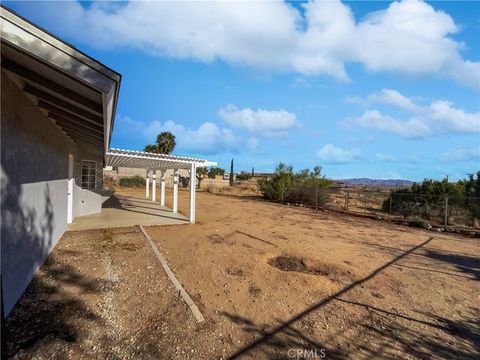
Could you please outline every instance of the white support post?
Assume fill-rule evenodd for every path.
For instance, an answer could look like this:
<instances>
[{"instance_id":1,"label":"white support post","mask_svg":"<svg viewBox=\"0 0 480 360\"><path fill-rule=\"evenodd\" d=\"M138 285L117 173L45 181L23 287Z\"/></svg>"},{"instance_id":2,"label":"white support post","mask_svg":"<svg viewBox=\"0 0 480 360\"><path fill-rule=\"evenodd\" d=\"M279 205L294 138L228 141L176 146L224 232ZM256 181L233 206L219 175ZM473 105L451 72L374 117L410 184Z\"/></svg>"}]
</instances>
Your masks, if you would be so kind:
<instances>
[{"instance_id":1,"label":"white support post","mask_svg":"<svg viewBox=\"0 0 480 360\"><path fill-rule=\"evenodd\" d=\"M178 211L178 190L179 174L178 169L174 169L173 189L173 213L177 213Z\"/></svg>"},{"instance_id":2,"label":"white support post","mask_svg":"<svg viewBox=\"0 0 480 360\"><path fill-rule=\"evenodd\" d=\"M149 170L147 170L146 177L146 197L148 200L149 196L149 184L150 186L149 181L150 183L149 174Z\"/></svg>"},{"instance_id":3,"label":"white support post","mask_svg":"<svg viewBox=\"0 0 480 360\"><path fill-rule=\"evenodd\" d=\"M153 170L152 183L152 201L156 201L156 170Z\"/></svg>"},{"instance_id":4,"label":"white support post","mask_svg":"<svg viewBox=\"0 0 480 360\"><path fill-rule=\"evenodd\" d=\"M189 214L190 220L189 218L191 224L195 223L195 208L196 188L196 168L195 164L191 164L190 175L190 210Z\"/></svg>"},{"instance_id":5,"label":"white support post","mask_svg":"<svg viewBox=\"0 0 480 360\"><path fill-rule=\"evenodd\" d=\"M161 206L165 206L165 170L161 170L161 184L160 191L161 189L160 196L160 204Z\"/></svg>"}]
</instances>

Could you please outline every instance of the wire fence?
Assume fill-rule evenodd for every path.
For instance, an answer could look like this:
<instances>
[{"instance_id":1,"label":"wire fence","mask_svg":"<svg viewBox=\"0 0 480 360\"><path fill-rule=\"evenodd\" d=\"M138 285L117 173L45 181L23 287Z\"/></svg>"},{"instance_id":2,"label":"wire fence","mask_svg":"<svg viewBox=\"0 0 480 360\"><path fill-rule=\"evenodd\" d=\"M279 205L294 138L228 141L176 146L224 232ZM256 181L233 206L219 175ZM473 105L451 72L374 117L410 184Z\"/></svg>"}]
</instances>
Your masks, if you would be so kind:
<instances>
[{"instance_id":1,"label":"wire fence","mask_svg":"<svg viewBox=\"0 0 480 360\"><path fill-rule=\"evenodd\" d=\"M281 193L281 203L314 208L317 210L328 209L370 214L374 214L392 219L401 219L411 221L420 221L434 225L443 226L475 228L479 225L477 219L480 215L480 197L471 197L450 194L434 195L403 193L393 192L386 190L379 190L351 188L292 188L284 189Z\"/></svg>"}]
</instances>

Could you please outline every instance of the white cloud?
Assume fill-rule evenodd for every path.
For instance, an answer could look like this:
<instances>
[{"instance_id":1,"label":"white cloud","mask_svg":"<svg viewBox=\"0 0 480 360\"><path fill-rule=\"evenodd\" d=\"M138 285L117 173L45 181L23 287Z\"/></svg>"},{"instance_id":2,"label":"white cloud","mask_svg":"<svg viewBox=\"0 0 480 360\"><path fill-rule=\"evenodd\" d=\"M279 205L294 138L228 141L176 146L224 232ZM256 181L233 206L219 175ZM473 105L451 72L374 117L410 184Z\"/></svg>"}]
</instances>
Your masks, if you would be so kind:
<instances>
[{"instance_id":1,"label":"white cloud","mask_svg":"<svg viewBox=\"0 0 480 360\"><path fill-rule=\"evenodd\" d=\"M428 116L436 127L446 132L463 133L480 133L480 112L474 113L466 113L464 110L452 107L452 103L445 101L435 101L430 106Z\"/></svg>"},{"instance_id":2,"label":"white cloud","mask_svg":"<svg viewBox=\"0 0 480 360\"><path fill-rule=\"evenodd\" d=\"M237 150L240 140L234 135L230 129L221 129L216 124L209 122L205 122L196 129L189 128L171 121L162 122L158 121L153 121L145 125L142 131L145 138L153 142L157 134L163 131L170 131L175 135L177 143L177 149L180 151L201 153L204 154L214 154L222 152L226 150L228 151Z\"/></svg>"},{"instance_id":3,"label":"white cloud","mask_svg":"<svg viewBox=\"0 0 480 360\"><path fill-rule=\"evenodd\" d=\"M278 71L292 71L305 75L326 75L342 81L350 81L345 68L345 63L360 63L373 72L392 72L416 76L432 75L450 78L458 82L477 89L480 85L480 62L474 62L463 59L461 53L464 44L454 40L450 35L460 30L450 15L422 1L412 0L391 3L383 10L367 14L360 22L356 20L349 6L338 1L312 1L302 5L305 10L303 14L288 3L279 1L243 2L180 2L160 1L154 2L132 1L122 5L106 6L101 2L94 3L87 10L77 2L44 2L40 5L33 3L19 4L25 14L47 25L50 30L70 37L76 40L102 49L115 48L139 49L153 55L181 59L193 59L205 62L210 62L218 59L233 64Z\"/></svg>"},{"instance_id":4,"label":"white cloud","mask_svg":"<svg viewBox=\"0 0 480 360\"><path fill-rule=\"evenodd\" d=\"M377 153L375 156L376 159L383 162L393 162L397 159L391 155L387 154Z\"/></svg>"},{"instance_id":5,"label":"white cloud","mask_svg":"<svg viewBox=\"0 0 480 360\"><path fill-rule=\"evenodd\" d=\"M327 144L320 149L316 154L319 159L327 163L338 164L343 164L351 162L359 157L359 153L358 149L351 149L349 150L337 147L331 144Z\"/></svg>"},{"instance_id":6,"label":"white cloud","mask_svg":"<svg viewBox=\"0 0 480 360\"><path fill-rule=\"evenodd\" d=\"M360 97L356 96L350 96L345 98L345 102L361 106L366 106L368 105L368 101Z\"/></svg>"},{"instance_id":7,"label":"white cloud","mask_svg":"<svg viewBox=\"0 0 480 360\"><path fill-rule=\"evenodd\" d=\"M418 112L422 109L412 101L413 100L404 96L395 90L389 89L382 89L382 91L374 93L369 95L367 99L370 102L388 104L409 111L414 112Z\"/></svg>"},{"instance_id":8,"label":"white cloud","mask_svg":"<svg viewBox=\"0 0 480 360\"><path fill-rule=\"evenodd\" d=\"M440 100L433 101L429 106L420 106L414 103L412 99L405 96L394 90L384 89L380 92L370 94L365 101L365 104L374 102L379 103L386 103L406 110L415 114L407 120L398 120L391 116L383 114L378 110L368 110L361 116L346 121L346 125L356 124L366 128L392 133L408 138L419 138L435 134L457 134L480 133L480 112L472 113L467 113L463 109L455 108L451 102ZM363 99L357 98L353 98L359 101L363 101Z\"/></svg>"},{"instance_id":9,"label":"white cloud","mask_svg":"<svg viewBox=\"0 0 480 360\"><path fill-rule=\"evenodd\" d=\"M249 108L239 109L235 106L230 104L223 108L218 111L218 116L231 126L247 130L253 133L259 134L270 137L277 137L286 136L290 128L298 125L296 115L287 111L282 109L278 110L265 110L261 109L253 110Z\"/></svg>"},{"instance_id":10,"label":"white cloud","mask_svg":"<svg viewBox=\"0 0 480 360\"><path fill-rule=\"evenodd\" d=\"M392 133L408 138L421 138L431 134L431 130L425 123L420 120L415 118L405 121L396 120L392 117L383 114L377 110L371 110L365 112L363 115L353 120L354 123L366 128Z\"/></svg>"},{"instance_id":11,"label":"white cloud","mask_svg":"<svg viewBox=\"0 0 480 360\"><path fill-rule=\"evenodd\" d=\"M452 150L448 152L443 153L440 157L441 160L445 162L458 161L477 161L477 163L480 163L480 147L476 147L470 148L457 148Z\"/></svg>"}]
</instances>

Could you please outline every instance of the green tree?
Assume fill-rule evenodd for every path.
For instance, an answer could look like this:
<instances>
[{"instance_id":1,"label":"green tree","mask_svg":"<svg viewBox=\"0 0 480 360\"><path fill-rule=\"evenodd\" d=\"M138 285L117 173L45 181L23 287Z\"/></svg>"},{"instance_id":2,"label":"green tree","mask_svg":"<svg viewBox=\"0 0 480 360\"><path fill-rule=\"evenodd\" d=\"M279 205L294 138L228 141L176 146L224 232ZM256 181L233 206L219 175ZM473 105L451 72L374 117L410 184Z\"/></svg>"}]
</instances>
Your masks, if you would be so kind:
<instances>
[{"instance_id":1,"label":"green tree","mask_svg":"<svg viewBox=\"0 0 480 360\"><path fill-rule=\"evenodd\" d=\"M144 149L145 152L153 153L157 153L158 152L158 148L157 145L153 144L147 144Z\"/></svg>"},{"instance_id":2,"label":"green tree","mask_svg":"<svg viewBox=\"0 0 480 360\"><path fill-rule=\"evenodd\" d=\"M473 218L473 223L475 228L480 228L480 224L479 220L480 216L480 171L477 171L476 176L476 180L474 174L469 174L467 179L462 181L462 185L464 186L464 190L466 198L466 205L472 214Z\"/></svg>"},{"instance_id":3,"label":"green tree","mask_svg":"<svg viewBox=\"0 0 480 360\"><path fill-rule=\"evenodd\" d=\"M225 174L225 170L221 168L217 167L212 167L208 172L208 176L211 178L215 178L215 176L219 175L223 176Z\"/></svg>"},{"instance_id":4,"label":"green tree","mask_svg":"<svg viewBox=\"0 0 480 360\"><path fill-rule=\"evenodd\" d=\"M260 187L265 199L270 200L282 200L306 203L313 205L318 203L322 207L328 200L328 195L325 191L318 192L319 189L327 188L331 185L331 181L321 174L321 166L316 166L311 172L308 168L295 173L292 166L280 163L275 170L273 175L270 179L259 181Z\"/></svg>"},{"instance_id":5,"label":"green tree","mask_svg":"<svg viewBox=\"0 0 480 360\"><path fill-rule=\"evenodd\" d=\"M474 219L474 224L478 223L477 219L480 215L480 171L478 171L476 180L474 174L470 174L468 178L454 183L450 182L446 179L441 180L425 179L421 184L415 183L409 188L398 190L391 193L389 197L383 202L383 210L387 211L407 217L415 216L428 220L433 220L443 224L445 213L445 209L448 209L447 220L454 218L466 213Z\"/></svg>"},{"instance_id":6,"label":"green tree","mask_svg":"<svg viewBox=\"0 0 480 360\"><path fill-rule=\"evenodd\" d=\"M173 151L176 145L175 136L170 132L166 131L159 134L158 134L156 142L158 150L157 152L163 154L171 154Z\"/></svg>"},{"instance_id":7,"label":"green tree","mask_svg":"<svg viewBox=\"0 0 480 360\"><path fill-rule=\"evenodd\" d=\"M231 162L230 171L230 175L229 182L230 186L233 186L234 184L234 159L232 158Z\"/></svg>"},{"instance_id":8,"label":"green tree","mask_svg":"<svg viewBox=\"0 0 480 360\"><path fill-rule=\"evenodd\" d=\"M157 137L156 144L147 144L144 149L145 152L165 154L171 154L173 151L176 145L175 137L172 133L167 131L168 132L161 132Z\"/></svg>"}]
</instances>

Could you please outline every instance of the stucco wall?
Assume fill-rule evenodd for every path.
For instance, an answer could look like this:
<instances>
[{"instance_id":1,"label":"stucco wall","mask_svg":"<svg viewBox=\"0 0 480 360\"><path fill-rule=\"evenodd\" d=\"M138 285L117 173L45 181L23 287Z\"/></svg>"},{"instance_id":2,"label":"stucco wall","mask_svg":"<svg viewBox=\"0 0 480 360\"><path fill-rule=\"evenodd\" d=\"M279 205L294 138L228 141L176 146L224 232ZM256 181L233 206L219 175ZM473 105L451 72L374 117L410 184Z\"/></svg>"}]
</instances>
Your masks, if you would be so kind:
<instances>
[{"instance_id":1,"label":"stucco wall","mask_svg":"<svg viewBox=\"0 0 480 360\"><path fill-rule=\"evenodd\" d=\"M74 144L49 120L43 114L9 77L2 70L1 87L1 210L2 221L1 228L2 285L5 310L7 315L18 299L67 227L67 193L69 153L75 155L74 178L80 179L80 160L87 156ZM98 208L97 203L91 203L94 208Z\"/></svg>"},{"instance_id":2,"label":"stucco wall","mask_svg":"<svg viewBox=\"0 0 480 360\"><path fill-rule=\"evenodd\" d=\"M93 214L101 212L103 202L109 198L109 196L104 196L103 194L83 189L79 185L74 184L73 209L73 218L77 217L82 216Z\"/></svg>"}]
</instances>

